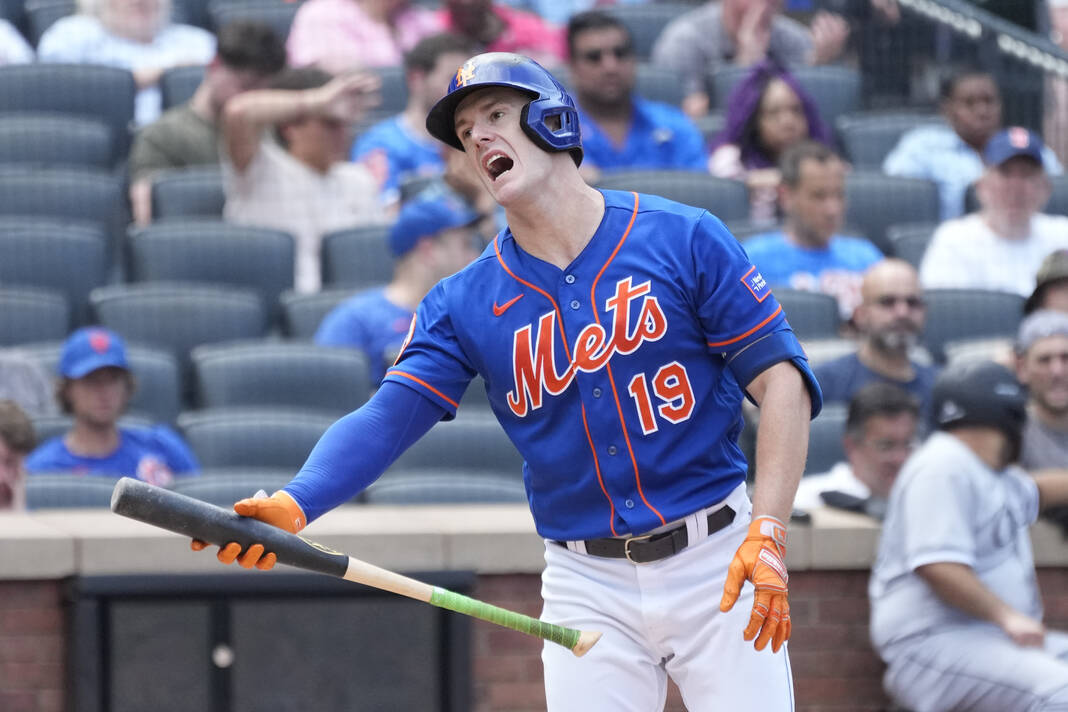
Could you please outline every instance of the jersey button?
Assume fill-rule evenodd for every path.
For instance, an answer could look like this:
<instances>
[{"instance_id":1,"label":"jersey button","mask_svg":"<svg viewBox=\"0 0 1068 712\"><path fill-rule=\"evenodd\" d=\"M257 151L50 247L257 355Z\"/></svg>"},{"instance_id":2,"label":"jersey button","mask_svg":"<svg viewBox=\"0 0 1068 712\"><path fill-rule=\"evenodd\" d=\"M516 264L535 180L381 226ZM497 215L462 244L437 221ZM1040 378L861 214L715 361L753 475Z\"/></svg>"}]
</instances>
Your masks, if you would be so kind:
<instances>
[{"instance_id":1,"label":"jersey button","mask_svg":"<svg viewBox=\"0 0 1068 712\"><path fill-rule=\"evenodd\" d=\"M627 499L625 502L625 506L629 509L633 509L635 505L634 501L631 499Z\"/></svg>"},{"instance_id":2,"label":"jersey button","mask_svg":"<svg viewBox=\"0 0 1068 712\"><path fill-rule=\"evenodd\" d=\"M573 284L576 280L575 276L571 274L569 274L565 276L565 282L568 284Z\"/></svg>"},{"instance_id":3,"label":"jersey button","mask_svg":"<svg viewBox=\"0 0 1068 712\"><path fill-rule=\"evenodd\" d=\"M576 310L580 308L580 302L577 300L572 300L570 303L570 307L574 310Z\"/></svg>"},{"instance_id":4,"label":"jersey button","mask_svg":"<svg viewBox=\"0 0 1068 712\"><path fill-rule=\"evenodd\" d=\"M615 445L610 445L607 449L608 454L613 455L617 454L617 449Z\"/></svg>"},{"instance_id":5,"label":"jersey button","mask_svg":"<svg viewBox=\"0 0 1068 712\"><path fill-rule=\"evenodd\" d=\"M600 398L602 394L602 392L600 388L595 387L592 391L593 396L596 398Z\"/></svg>"}]
</instances>

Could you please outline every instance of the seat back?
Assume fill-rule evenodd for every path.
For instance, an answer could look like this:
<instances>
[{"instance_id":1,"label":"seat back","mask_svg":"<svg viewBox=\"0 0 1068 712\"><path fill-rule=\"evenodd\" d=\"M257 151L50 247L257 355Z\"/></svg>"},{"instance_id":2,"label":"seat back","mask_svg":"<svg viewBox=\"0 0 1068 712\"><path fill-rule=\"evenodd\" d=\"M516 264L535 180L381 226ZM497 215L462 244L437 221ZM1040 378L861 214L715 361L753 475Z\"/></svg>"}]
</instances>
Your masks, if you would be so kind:
<instances>
[{"instance_id":1,"label":"seat back","mask_svg":"<svg viewBox=\"0 0 1068 712\"><path fill-rule=\"evenodd\" d=\"M213 27L218 28L236 20L253 20L269 25L283 42L287 39L295 16L302 2L282 2L278 0L210 0L207 10Z\"/></svg>"},{"instance_id":2,"label":"seat back","mask_svg":"<svg viewBox=\"0 0 1068 712\"><path fill-rule=\"evenodd\" d=\"M1024 298L1012 293L975 289L930 289L923 292L926 303L926 323L923 339L924 344L936 362L944 363L946 359L945 346L951 342L984 337L1003 337L1014 338L1021 320Z\"/></svg>"},{"instance_id":3,"label":"seat back","mask_svg":"<svg viewBox=\"0 0 1068 712\"><path fill-rule=\"evenodd\" d=\"M26 505L29 510L56 508L106 508L110 506L111 496L118 478L98 475L79 475L64 473L42 473L29 475L26 480Z\"/></svg>"},{"instance_id":4,"label":"seat back","mask_svg":"<svg viewBox=\"0 0 1068 712\"><path fill-rule=\"evenodd\" d=\"M439 468L513 478L521 482L523 460L492 413L476 411L467 412L460 411L454 420L440 422L395 460L390 470L425 470Z\"/></svg>"},{"instance_id":5,"label":"seat back","mask_svg":"<svg viewBox=\"0 0 1068 712\"><path fill-rule=\"evenodd\" d=\"M282 326L283 332L290 339L312 340L321 322L330 311L355 293L353 289L329 289L314 293L300 293L290 290L282 294L280 298Z\"/></svg>"},{"instance_id":6,"label":"seat back","mask_svg":"<svg viewBox=\"0 0 1068 712\"><path fill-rule=\"evenodd\" d=\"M19 163L45 167L61 167L82 166L103 170L109 170L114 167L117 158L111 128L99 119L53 113L25 113L0 114L0 163Z\"/></svg>"},{"instance_id":7,"label":"seat back","mask_svg":"<svg viewBox=\"0 0 1068 712\"><path fill-rule=\"evenodd\" d=\"M939 227L937 222L924 222L920 223L908 223L891 225L887 230L887 237L890 244L891 255L906 261L918 269L935 230Z\"/></svg>"},{"instance_id":8,"label":"seat back","mask_svg":"<svg viewBox=\"0 0 1068 712\"><path fill-rule=\"evenodd\" d=\"M917 222L938 222L940 213L940 201L937 187L932 181L890 176L875 172L853 171L846 178L846 223L858 229L885 254L891 254L893 249L887 235L887 228L902 221L903 216Z\"/></svg>"},{"instance_id":9,"label":"seat back","mask_svg":"<svg viewBox=\"0 0 1068 712\"><path fill-rule=\"evenodd\" d=\"M820 414L810 423L808 454L804 474L817 474L826 472L836 464L846 459L842 440L845 430L847 407L841 404L830 404L824 406Z\"/></svg>"},{"instance_id":10,"label":"seat back","mask_svg":"<svg viewBox=\"0 0 1068 712\"><path fill-rule=\"evenodd\" d=\"M665 170L615 172L603 175L596 183L599 188L652 194L692 206L703 208L724 221L746 219L749 215L748 193L744 183L697 172Z\"/></svg>"},{"instance_id":11,"label":"seat back","mask_svg":"<svg viewBox=\"0 0 1068 712\"><path fill-rule=\"evenodd\" d=\"M206 67L201 65L188 65L168 68L161 76L159 83L163 111L184 103L191 98L204 78Z\"/></svg>"},{"instance_id":12,"label":"seat back","mask_svg":"<svg viewBox=\"0 0 1068 712\"><path fill-rule=\"evenodd\" d=\"M1068 176L1063 175L1061 176L1051 177L1052 191L1050 200L1043 209L1044 213L1068 216Z\"/></svg>"},{"instance_id":13,"label":"seat back","mask_svg":"<svg viewBox=\"0 0 1068 712\"><path fill-rule=\"evenodd\" d=\"M832 130L839 116L855 112L861 107L861 78L858 70L838 65L792 66L790 70L804 90L812 97L820 112L821 118ZM748 75L752 68L728 66L716 71L712 77L712 106L717 109L726 109L730 94L734 87Z\"/></svg>"},{"instance_id":14,"label":"seat back","mask_svg":"<svg viewBox=\"0 0 1068 712\"><path fill-rule=\"evenodd\" d=\"M888 112L877 112L846 114L839 117L836 124L836 130L846 158L850 161L855 169L879 171L885 158L896 145L903 134L920 125L944 123L943 119L937 114L927 114L912 112Z\"/></svg>"},{"instance_id":15,"label":"seat back","mask_svg":"<svg viewBox=\"0 0 1068 712\"><path fill-rule=\"evenodd\" d=\"M242 468L211 468L201 470L200 475L176 478L170 489L181 494L227 509L232 508L233 503L241 499L251 497L259 490L272 493L284 487L292 478L295 473L288 469Z\"/></svg>"},{"instance_id":16,"label":"seat back","mask_svg":"<svg viewBox=\"0 0 1068 712\"><path fill-rule=\"evenodd\" d=\"M28 38L34 47L38 46L41 37L47 29L60 18L77 13L77 3L73 0L27 0L25 4Z\"/></svg>"},{"instance_id":17,"label":"seat back","mask_svg":"<svg viewBox=\"0 0 1068 712\"><path fill-rule=\"evenodd\" d=\"M837 337L841 326L838 303L835 298L827 294L781 287L777 287L772 291L782 307L787 320L797 337L803 340Z\"/></svg>"},{"instance_id":18,"label":"seat back","mask_svg":"<svg viewBox=\"0 0 1068 712\"><path fill-rule=\"evenodd\" d=\"M464 470L435 469L395 471L373 483L364 493L363 501L369 504L449 504L478 503L482 504L523 503L528 502L522 477L510 478L474 473Z\"/></svg>"},{"instance_id":19,"label":"seat back","mask_svg":"<svg viewBox=\"0 0 1068 712\"><path fill-rule=\"evenodd\" d=\"M323 284L330 287L363 288L388 283L392 277L393 267L393 256L388 245L388 226L374 226L339 230L325 234L322 240L321 253Z\"/></svg>"},{"instance_id":20,"label":"seat back","mask_svg":"<svg viewBox=\"0 0 1068 712\"><path fill-rule=\"evenodd\" d=\"M71 321L69 304L62 294L54 290L26 287L0 287L0 346L8 346L41 341L60 340L67 336Z\"/></svg>"},{"instance_id":21,"label":"seat back","mask_svg":"<svg viewBox=\"0 0 1068 712\"><path fill-rule=\"evenodd\" d=\"M256 468L285 469L295 473L304 463L312 449L327 428L334 422L334 418L311 412L289 411L277 408L214 409L182 412L178 420L179 428L203 468Z\"/></svg>"},{"instance_id":22,"label":"seat back","mask_svg":"<svg viewBox=\"0 0 1068 712\"><path fill-rule=\"evenodd\" d=\"M192 359L198 404L202 407L257 406L275 406L316 410L338 417L354 410L367 401L371 388L365 354L354 349L319 346L313 344L259 341L255 342L200 346L192 351Z\"/></svg>"},{"instance_id":23,"label":"seat back","mask_svg":"<svg viewBox=\"0 0 1068 712\"><path fill-rule=\"evenodd\" d=\"M645 4L616 4L606 9L626 26L632 38L636 57L641 60L647 60L651 55L656 41L667 24L675 18L693 8L692 4L677 2L657 2Z\"/></svg>"},{"instance_id":24,"label":"seat back","mask_svg":"<svg viewBox=\"0 0 1068 712\"><path fill-rule=\"evenodd\" d=\"M637 68L635 89L637 94L646 99L679 107L685 97L685 93L677 72L660 67L645 63L640 63Z\"/></svg>"}]
</instances>

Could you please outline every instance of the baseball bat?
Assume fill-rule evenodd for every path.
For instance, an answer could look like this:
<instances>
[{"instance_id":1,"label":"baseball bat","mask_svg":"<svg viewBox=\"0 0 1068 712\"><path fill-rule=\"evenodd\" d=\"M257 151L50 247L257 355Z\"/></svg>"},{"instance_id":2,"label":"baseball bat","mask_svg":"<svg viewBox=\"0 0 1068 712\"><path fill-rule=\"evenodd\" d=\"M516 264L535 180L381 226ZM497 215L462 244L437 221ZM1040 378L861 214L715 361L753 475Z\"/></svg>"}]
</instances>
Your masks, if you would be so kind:
<instances>
[{"instance_id":1,"label":"baseball bat","mask_svg":"<svg viewBox=\"0 0 1068 712\"><path fill-rule=\"evenodd\" d=\"M529 616L495 606L370 564L253 518L243 517L232 511L135 479L124 477L117 482L112 494L111 511L174 532L221 546L237 541L244 550L253 543L262 543L266 551L275 553L279 563L344 579L404 596L538 637L566 647L577 656L583 656L602 637L600 632L582 631L544 622Z\"/></svg>"}]
</instances>

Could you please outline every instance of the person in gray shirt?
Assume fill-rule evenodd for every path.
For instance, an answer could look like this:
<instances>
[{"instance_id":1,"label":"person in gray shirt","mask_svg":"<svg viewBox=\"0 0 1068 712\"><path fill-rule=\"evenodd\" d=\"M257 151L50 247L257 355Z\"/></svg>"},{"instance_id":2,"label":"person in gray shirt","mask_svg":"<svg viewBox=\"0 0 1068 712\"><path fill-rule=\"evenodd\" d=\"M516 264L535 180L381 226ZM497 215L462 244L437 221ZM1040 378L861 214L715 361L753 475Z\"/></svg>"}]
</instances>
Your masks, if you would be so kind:
<instances>
[{"instance_id":1,"label":"person in gray shirt","mask_svg":"<svg viewBox=\"0 0 1068 712\"><path fill-rule=\"evenodd\" d=\"M698 117L708 113L711 78L718 69L729 66L748 67L768 58L774 59L782 66L790 67L802 64L822 64L834 61L843 53L849 33L848 24L840 15L824 12L816 13L809 27L782 15L782 0L718 0L709 2L672 20L658 37L652 53L652 63L678 73L686 94L682 109L691 116Z\"/></svg>"},{"instance_id":2,"label":"person in gray shirt","mask_svg":"<svg viewBox=\"0 0 1068 712\"><path fill-rule=\"evenodd\" d=\"M1068 469L1029 474L1017 465L1027 396L1009 369L989 361L965 363L941 373L933 390L933 434L905 465L893 487L869 589L872 644L887 666L883 686L897 703L917 712L944 710L991 711L1068 709L1068 634L1045 630L1028 530L1042 508L1068 503Z\"/></svg>"},{"instance_id":3,"label":"person in gray shirt","mask_svg":"<svg viewBox=\"0 0 1068 712\"><path fill-rule=\"evenodd\" d=\"M1029 390L1027 422L1024 429L1021 465L1028 469L1065 466L1068 462L1068 314L1051 310L1040 310L1027 317L1020 326L1016 344L1016 376Z\"/></svg>"}]
</instances>

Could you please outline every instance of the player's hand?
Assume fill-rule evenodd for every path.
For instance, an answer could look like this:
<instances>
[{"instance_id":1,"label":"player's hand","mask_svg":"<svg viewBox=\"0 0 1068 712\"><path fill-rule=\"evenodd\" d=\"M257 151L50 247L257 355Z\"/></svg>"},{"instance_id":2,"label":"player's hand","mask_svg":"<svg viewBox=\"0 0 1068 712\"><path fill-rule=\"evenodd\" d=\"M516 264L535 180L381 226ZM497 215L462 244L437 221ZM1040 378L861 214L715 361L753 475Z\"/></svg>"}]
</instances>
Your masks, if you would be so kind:
<instances>
[{"instance_id":1,"label":"player's hand","mask_svg":"<svg viewBox=\"0 0 1068 712\"><path fill-rule=\"evenodd\" d=\"M269 497L261 490L256 496L238 501L234 506L235 512L242 516L254 518L293 533L297 533L306 526L306 518L300 507L292 497L280 490ZM276 564L276 555L272 552L265 552L263 544L255 543L243 552L238 542L230 542L224 546L220 547L216 557L224 564L232 564L235 560L244 568L255 567L265 571L271 568ZM191 543L191 548L196 552L208 547L208 543L194 538Z\"/></svg>"},{"instance_id":2,"label":"player's hand","mask_svg":"<svg viewBox=\"0 0 1068 712\"><path fill-rule=\"evenodd\" d=\"M1019 646L1028 647L1040 647L1044 646L1045 627L1041 622L1013 609L1008 609L998 622L999 627Z\"/></svg>"},{"instance_id":3,"label":"player's hand","mask_svg":"<svg viewBox=\"0 0 1068 712\"><path fill-rule=\"evenodd\" d=\"M812 43L812 49L811 64L818 65L833 62L843 53L849 36L850 30L848 23L843 17L835 13L820 11L811 19L810 28Z\"/></svg>"},{"instance_id":4,"label":"player's hand","mask_svg":"<svg viewBox=\"0 0 1068 712\"><path fill-rule=\"evenodd\" d=\"M745 640L755 640L755 649L762 650L771 640L773 652L777 652L791 634L787 586L788 576L784 562L786 532L785 525L775 517L759 516L751 523L746 538L738 549L729 567L720 608L723 612L729 611L735 603L746 580L752 581L755 589L755 598L750 621L743 634Z\"/></svg>"},{"instance_id":5,"label":"player's hand","mask_svg":"<svg viewBox=\"0 0 1068 712\"><path fill-rule=\"evenodd\" d=\"M377 75L369 73L351 73L338 76L322 87L310 90L311 94L310 104L314 113L324 118L349 123L359 120L367 110L375 107L381 100L379 92L381 82Z\"/></svg>"}]
</instances>

